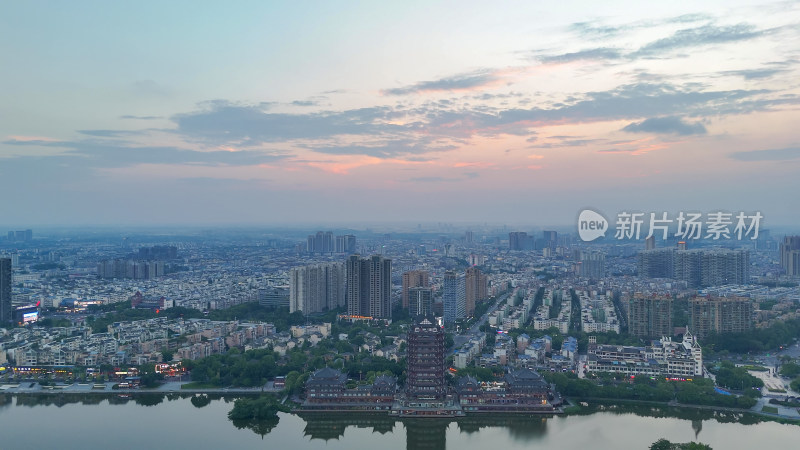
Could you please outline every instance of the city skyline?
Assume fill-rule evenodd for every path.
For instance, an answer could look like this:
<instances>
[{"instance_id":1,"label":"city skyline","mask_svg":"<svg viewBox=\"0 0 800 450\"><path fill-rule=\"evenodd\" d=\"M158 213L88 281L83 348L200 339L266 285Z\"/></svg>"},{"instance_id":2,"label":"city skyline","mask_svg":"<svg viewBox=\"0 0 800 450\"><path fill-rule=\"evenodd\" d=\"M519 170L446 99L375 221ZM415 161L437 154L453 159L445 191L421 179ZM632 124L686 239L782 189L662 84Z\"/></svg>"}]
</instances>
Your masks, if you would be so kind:
<instances>
[{"instance_id":1,"label":"city skyline","mask_svg":"<svg viewBox=\"0 0 800 450\"><path fill-rule=\"evenodd\" d=\"M800 211L784 207L780 197L799 188L800 147L793 124L797 123L800 4L789 2L719 1L693 5L569 2L545 5L511 1L489 7L480 3L326 4L160 4L144 2L135 5L17 3L4 6L0 21L0 53L11 69L0 74L4 100L0 106L0 189L11 194L0 205L0 217L10 225L70 225L359 223L365 221L526 223L539 226L572 224L579 210L589 206L611 214L621 211L761 211L765 228L798 224Z\"/></svg>"}]
</instances>

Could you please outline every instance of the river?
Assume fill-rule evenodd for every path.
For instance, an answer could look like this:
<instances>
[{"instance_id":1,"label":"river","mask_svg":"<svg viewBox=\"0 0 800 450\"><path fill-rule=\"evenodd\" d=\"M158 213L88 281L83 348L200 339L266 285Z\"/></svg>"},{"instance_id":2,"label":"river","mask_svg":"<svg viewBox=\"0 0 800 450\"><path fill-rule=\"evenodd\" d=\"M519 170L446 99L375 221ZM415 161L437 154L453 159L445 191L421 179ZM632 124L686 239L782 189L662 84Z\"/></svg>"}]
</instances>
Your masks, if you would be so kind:
<instances>
[{"instance_id":1,"label":"river","mask_svg":"<svg viewBox=\"0 0 800 450\"><path fill-rule=\"evenodd\" d=\"M76 394L15 396L6 394L0 397L0 448L19 449L83 449L106 448L122 449L167 448L205 449L209 448L334 449L387 449L450 448L462 450L477 449L553 448L568 449L644 449L661 437L676 442L701 441L716 449L795 448L800 438L800 426L761 421L753 416L748 416L669 408L591 406L579 414L557 417L523 416L475 416L452 421L440 419L395 420L384 416L299 416L280 413L279 420L236 426L226 418L233 399L198 397L176 394L146 394L129 398Z\"/></svg>"}]
</instances>

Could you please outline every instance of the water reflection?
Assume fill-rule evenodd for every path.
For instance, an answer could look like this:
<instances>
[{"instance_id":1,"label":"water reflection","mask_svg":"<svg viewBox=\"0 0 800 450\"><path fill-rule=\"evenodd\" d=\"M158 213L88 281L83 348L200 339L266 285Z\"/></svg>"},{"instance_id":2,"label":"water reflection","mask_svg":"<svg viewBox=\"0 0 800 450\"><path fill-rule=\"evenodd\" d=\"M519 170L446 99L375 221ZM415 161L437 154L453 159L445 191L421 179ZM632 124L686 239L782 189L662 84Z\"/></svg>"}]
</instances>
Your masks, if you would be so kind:
<instances>
[{"instance_id":1,"label":"water reflection","mask_svg":"<svg viewBox=\"0 0 800 450\"><path fill-rule=\"evenodd\" d=\"M665 406L644 406L622 405L613 405L602 403L595 403L583 408L569 415L588 415L600 412L616 414L632 414L643 417L664 418L677 418L691 421L697 437L702 429L702 421L713 420L720 423L737 423L745 425L757 424L765 420L756 414L705 409L684 408Z\"/></svg>"},{"instance_id":2,"label":"water reflection","mask_svg":"<svg viewBox=\"0 0 800 450\"><path fill-rule=\"evenodd\" d=\"M695 439L698 439L700 431L702 430L702 421L700 420L692 420L692 427L695 432Z\"/></svg>"},{"instance_id":3,"label":"water reflection","mask_svg":"<svg viewBox=\"0 0 800 450\"><path fill-rule=\"evenodd\" d=\"M441 449L446 448L446 436L449 423L448 419L410 419L403 422L406 430L406 449Z\"/></svg>"},{"instance_id":4,"label":"water reflection","mask_svg":"<svg viewBox=\"0 0 800 450\"><path fill-rule=\"evenodd\" d=\"M554 416L532 415L494 415L476 415L458 419L457 424L460 431L464 433L472 433L479 432L481 428L491 427L500 428L507 428L511 436L517 440L527 441L541 438L546 432L547 420Z\"/></svg>"},{"instance_id":5,"label":"water reflection","mask_svg":"<svg viewBox=\"0 0 800 450\"><path fill-rule=\"evenodd\" d=\"M211 399L208 395L200 394L192 397L191 400L192 405L196 407L197 408L201 408L206 406L210 404L211 403Z\"/></svg>"},{"instance_id":6,"label":"water reflection","mask_svg":"<svg viewBox=\"0 0 800 450\"><path fill-rule=\"evenodd\" d=\"M380 435L395 433L405 433L406 448L445 448L449 431L459 434L470 435L487 428L498 428L506 430L510 439L526 443L547 442L549 430L551 434L564 427L561 420L569 420L561 417L534 415L474 415L457 419L396 419L384 415L303 413L298 416L304 423L303 433L307 439L324 441L341 440L349 427L369 430ZM73 393L35 394L0 394L0 408L4 409L14 404L30 408L38 406L54 406L59 408L69 404L98 405L106 401L108 405L134 404L148 407L183 399L194 408L204 408L216 401L231 402L236 398L222 395L142 392L126 394ZM714 430L713 422L748 425L762 422L763 418L753 414L747 414L661 406L655 407L592 403L573 412L569 415L584 416L600 413L658 418L675 418L690 421L695 440L701 440L704 428ZM272 419L261 421L236 421L231 424L238 429L249 429L263 439L279 425L280 416Z\"/></svg>"},{"instance_id":7,"label":"water reflection","mask_svg":"<svg viewBox=\"0 0 800 450\"><path fill-rule=\"evenodd\" d=\"M234 420L232 422L237 429L242 429L246 428L261 436L263 438L269 433L279 424L280 418L278 417L262 420L248 420L244 421Z\"/></svg>"},{"instance_id":8,"label":"water reflection","mask_svg":"<svg viewBox=\"0 0 800 450\"><path fill-rule=\"evenodd\" d=\"M302 414L298 414L306 423L303 434L313 440L318 439L326 441L331 440L337 440L343 436L347 427L366 428L371 428L373 432L381 434L389 433L394 430L395 423L395 419L382 415L349 414L340 416L331 416L331 414L323 414L306 413Z\"/></svg>"}]
</instances>

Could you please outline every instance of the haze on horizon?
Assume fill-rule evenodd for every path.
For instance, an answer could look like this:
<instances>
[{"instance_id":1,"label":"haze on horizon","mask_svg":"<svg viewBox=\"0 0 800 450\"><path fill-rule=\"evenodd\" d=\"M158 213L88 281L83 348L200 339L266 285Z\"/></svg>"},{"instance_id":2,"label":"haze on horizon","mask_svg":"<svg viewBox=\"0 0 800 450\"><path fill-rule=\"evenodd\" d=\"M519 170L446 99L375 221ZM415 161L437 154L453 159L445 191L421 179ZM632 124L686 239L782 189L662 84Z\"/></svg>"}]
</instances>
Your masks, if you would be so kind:
<instances>
[{"instance_id":1,"label":"haze on horizon","mask_svg":"<svg viewBox=\"0 0 800 450\"><path fill-rule=\"evenodd\" d=\"M405 222L571 224L582 207L595 207L611 215L619 211L761 211L767 226L800 224L796 196L800 188L800 83L800 6L797 2L715 1L698 3L638 2L386 2L361 4L354 2L135 2L6 2L0 9L0 158L0 222L8 224L97 225Z\"/></svg>"}]
</instances>

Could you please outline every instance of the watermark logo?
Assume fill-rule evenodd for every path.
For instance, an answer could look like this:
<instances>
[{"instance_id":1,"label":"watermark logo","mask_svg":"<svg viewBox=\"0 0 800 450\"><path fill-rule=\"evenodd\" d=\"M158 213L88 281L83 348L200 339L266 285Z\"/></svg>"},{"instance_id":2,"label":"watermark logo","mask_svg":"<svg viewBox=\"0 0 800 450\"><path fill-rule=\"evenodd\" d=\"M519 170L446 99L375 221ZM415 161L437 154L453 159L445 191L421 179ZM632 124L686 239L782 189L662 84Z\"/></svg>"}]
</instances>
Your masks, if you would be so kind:
<instances>
[{"instance_id":1,"label":"watermark logo","mask_svg":"<svg viewBox=\"0 0 800 450\"><path fill-rule=\"evenodd\" d=\"M721 211L717 211L705 214L692 212L681 212L671 218L668 212L650 213L623 211L617 215L614 238L618 240L638 240L642 238L659 237L663 240L673 237L684 240L696 240L705 239L710 240L731 239L742 240L746 239L757 240L763 215L759 212L749 213L741 212L737 214ZM602 214L590 209L585 209L580 212L578 220L578 232L581 240L588 242L605 235L611 225Z\"/></svg>"},{"instance_id":2,"label":"watermark logo","mask_svg":"<svg viewBox=\"0 0 800 450\"><path fill-rule=\"evenodd\" d=\"M588 242L604 236L609 227L609 223L604 216L597 212L590 209L586 209L581 211L578 218L578 233L581 240Z\"/></svg>"}]
</instances>

